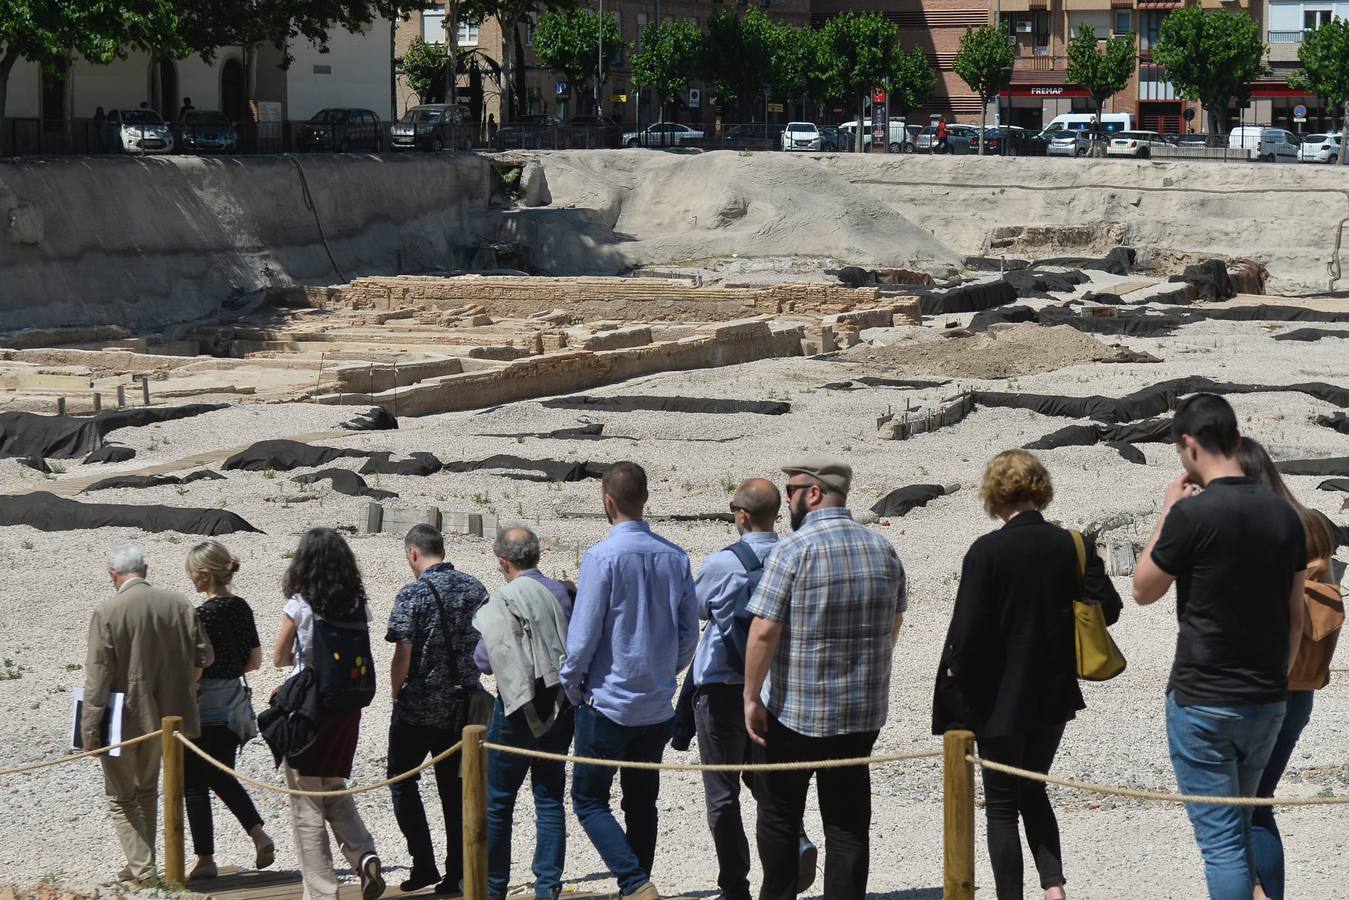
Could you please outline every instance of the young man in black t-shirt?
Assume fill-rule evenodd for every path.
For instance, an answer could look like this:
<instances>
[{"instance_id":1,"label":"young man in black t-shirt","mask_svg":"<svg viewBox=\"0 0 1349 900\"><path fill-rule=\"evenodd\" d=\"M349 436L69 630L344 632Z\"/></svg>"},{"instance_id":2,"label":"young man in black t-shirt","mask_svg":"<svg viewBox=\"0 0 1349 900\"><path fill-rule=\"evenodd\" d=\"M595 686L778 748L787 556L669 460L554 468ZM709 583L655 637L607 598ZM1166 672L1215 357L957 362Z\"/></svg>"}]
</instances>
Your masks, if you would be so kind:
<instances>
[{"instance_id":1,"label":"young man in black t-shirt","mask_svg":"<svg viewBox=\"0 0 1349 900\"><path fill-rule=\"evenodd\" d=\"M1200 393L1185 400L1175 413L1170 431L1186 473L1168 485L1161 519L1136 567L1133 594L1139 604L1155 603L1176 582L1179 634L1166 697L1166 723L1171 757L1181 793L1214 796L1254 796L1283 719L1288 669L1302 634L1305 540L1299 517L1284 500L1245 477L1235 457L1241 439L1232 407L1218 395ZM1250 900L1256 879L1249 838L1250 808L1198 804L1186 805L1204 861L1209 894L1215 900Z\"/></svg>"}]
</instances>

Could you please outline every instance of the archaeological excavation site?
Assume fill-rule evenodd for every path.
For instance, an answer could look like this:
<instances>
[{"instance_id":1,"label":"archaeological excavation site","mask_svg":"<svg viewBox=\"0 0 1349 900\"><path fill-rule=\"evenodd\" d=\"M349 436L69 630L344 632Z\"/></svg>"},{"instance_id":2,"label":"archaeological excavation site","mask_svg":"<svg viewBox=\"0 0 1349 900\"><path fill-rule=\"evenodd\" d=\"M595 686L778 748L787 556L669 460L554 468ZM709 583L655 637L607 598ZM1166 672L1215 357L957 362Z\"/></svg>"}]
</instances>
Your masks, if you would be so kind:
<instances>
[{"instance_id":1,"label":"archaeological excavation site","mask_svg":"<svg viewBox=\"0 0 1349 900\"><path fill-rule=\"evenodd\" d=\"M624 150L385 156L36 159L0 163L0 708L10 726L0 738L0 760L16 765L63 753L91 609L109 592L103 553L117 542L143 545L154 584L193 596L183 556L203 535L219 538L242 562L233 589L252 605L265 653L281 622L281 577L300 534L317 524L344 530L359 559L379 636L397 590L409 580L402 534L423 521L446 532L448 560L492 588L503 582L490 546L498 530L523 523L541 536L545 574L575 579L582 554L609 531L597 481L615 461L638 461L650 475L652 528L687 550L694 565L736 539L729 495L743 478L783 479L780 463L803 452L832 454L852 464L852 514L891 542L906 568L910 606L895 654L890 711L876 753L930 749L932 685L968 545L995 527L978 498L984 463L1005 448L1030 448L1052 472L1055 498L1045 515L1093 537L1122 596L1179 467L1168 433L1175 404L1198 390L1227 395L1245 432L1267 446L1297 497L1332 523L1341 571L1349 554L1349 190L1335 168L1086 161L1063 167L1035 159ZM1117 786L1174 787L1161 713L1175 640L1175 598L1145 608L1128 604L1113 634L1130 663L1118 680L1084 687L1087 707L1068 728L1054 774ZM1054 790L1075 898L1188 897L1203 895L1202 867L1184 811ZM99 885L116 840L104 818L81 813L102 801L99 768L90 763L0 782L0 882L35 882L54 870L67 883ZM940 760L875 768L871 884L876 896L925 900L942 895ZM698 777L671 772L662 786L657 882L673 896L707 896L717 886ZM1334 675L1279 790L1298 797L1349 792L1342 751L1349 692ZM1307 896L1342 896L1336 869L1315 859L1336 813L1317 807L1280 815L1279 825ZM353 783L382 780L390 701L383 683L361 734ZM361 812L393 867L406 863L386 792L362 795ZM284 796L256 794L281 858L294 859ZM604 866L574 820L567 878L580 884ZM278 782L269 752L255 742L242 750L239 770ZM219 829L219 857L243 859L252 849L242 831ZM55 827L71 834L35 860L28 835ZM284 678L268 666L251 681L259 704ZM530 844L534 819L520 804L515 841ZM991 886L991 866L980 841L976 877ZM383 679L393 649L380 641L375 659ZM523 853L512 881L530 878ZM812 802L806 830L822 831Z\"/></svg>"}]
</instances>

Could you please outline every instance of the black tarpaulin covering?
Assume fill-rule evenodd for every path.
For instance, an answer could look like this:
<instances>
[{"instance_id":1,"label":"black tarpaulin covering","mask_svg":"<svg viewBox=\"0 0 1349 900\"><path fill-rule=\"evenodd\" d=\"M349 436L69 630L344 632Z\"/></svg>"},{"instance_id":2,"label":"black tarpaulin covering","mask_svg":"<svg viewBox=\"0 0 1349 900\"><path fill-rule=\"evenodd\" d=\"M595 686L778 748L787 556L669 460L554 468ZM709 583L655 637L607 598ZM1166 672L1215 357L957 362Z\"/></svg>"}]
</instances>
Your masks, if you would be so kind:
<instances>
[{"instance_id":1,"label":"black tarpaulin covering","mask_svg":"<svg viewBox=\"0 0 1349 900\"><path fill-rule=\"evenodd\" d=\"M847 381L829 383L820 387L826 390L853 391L868 388L882 387L912 389L920 389L948 385L950 380L894 379L869 376L865 376Z\"/></svg>"},{"instance_id":2,"label":"black tarpaulin covering","mask_svg":"<svg viewBox=\"0 0 1349 900\"><path fill-rule=\"evenodd\" d=\"M1142 465L1146 463L1146 456L1132 444L1119 441L1108 441L1105 445L1117 451L1124 460L1134 464Z\"/></svg>"},{"instance_id":3,"label":"black tarpaulin covering","mask_svg":"<svg viewBox=\"0 0 1349 900\"><path fill-rule=\"evenodd\" d=\"M1107 272L1111 274L1126 275L1131 273L1137 253L1133 247L1114 247L1104 258L1082 257L1062 257L1037 260L1032 265L1039 266L1049 266Z\"/></svg>"},{"instance_id":4,"label":"black tarpaulin covering","mask_svg":"<svg viewBox=\"0 0 1349 900\"><path fill-rule=\"evenodd\" d=\"M1026 445L1024 449L1033 450L1053 449L1069 446L1088 446L1100 443L1130 445L1140 443L1167 443L1170 439L1169 431L1171 420L1167 418L1156 418L1124 424L1096 424L1067 426ZM1127 460L1131 456L1122 452Z\"/></svg>"},{"instance_id":5,"label":"black tarpaulin covering","mask_svg":"<svg viewBox=\"0 0 1349 900\"><path fill-rule=\"evenodd\" d=\"M1311 511L1321 518L1326 526L1332 538L1335 550L1337 550L1342 546L1349 544L1349 526L1340 526L1323 513L1317 510Z\"/></svg>"},{"instance_id":6,"label":"black tarpaulin covering","mask_svg":"<svg viewBox=\"0 0 1349 900\"><path fill-rule=\"evenodd\" d=\"M116 476L100 480L86 487L81 493L85 493L116 488L148 488L169 485L187 484L200 480L223 480L224 476L210 470L200 470L185 476L163 475L136 475Z\"/></svg>"},{"instance_id":7,"label":"black tarpaulin covering","mask_svg":"<svg viewBox=\"0 0 1349 900\"><path fill-rule=\"evenodd\" d=\"M1196 309L1185 314L1197 319L1215 319L1229 321L1275 321L1298 322L1349 322L1349 313L1330 312L1293 306L1284 306L1269 304L1256 304L1214 309Z\"/></svg>"},{"instance_id":8,"label":"black tarpaulin covering","mask_svg":"<svg viewBox=\"0 0 1349 900\"><path fill-rule=\"evenodd\" d=\"M43 458L39 457L25 457L17 460L18 464L37 471L44 474L51 474L52 470Z\"/></svg>"},{"instance_id":9,"label":"black tarpaulin covering","mask_svg":"<svg viewBox=\"0 0 1349 900\"><path fill-rule=\"evenodd\" d=\"M665 520L678 522L703 521L734 523L736 518L733 513L727 512L720 512L716 513L674 514L663 517Z\"/></svg>"},{"instance_id":10,"label":"black tarpaulin covering","mask_svg":"<svg viewBox=\"0 0 1349 900\"><path fill-rule=\"evenodd\" d=\"M268 469L286 471L297 468L316 468L341 458L367 458L377 455L374 451L320 446L284 439L275 439L258 442L230 456L221 467L226 470L262 471Z\"/></svg>"},{"instance_id":11,"label":"black tarpaulin covering","mask_svg":"<svg viewBox=\"0 0 1349 900\"><path fill-rule=\"evenodd\" d=\"M541 473L541 475L506 475L520 479L555 482L574 482L592 478L600 478L610 468L609 464L595 463L587 461L570 462L548 459L534 460L506 454L497 454L482 460L445 463L444 468L446 472L460 473L491 469L506 469Z\"/></svg>"},{"instance_id":12,"label":"black tarpaulin covering","mask_svg":"<svg viewBox=\"0 0 1349 900\"><path fill-rule=\"evenodd\" d=\"M637 440L633 437L616 435L612 436L603 434L604 424L587 424L579 426L564 428L546 432L511 433L503 434L480 434L474 436L506 438L529 438L567 440L595 440L610 439Z\"/></svg>"},{"instance_id":13,"label":"black tarpaulin covering","mask_svg":"<svg viewBox=\"0 0 1349 900\"><path fill-rule=\"evenodd\" d=\"M1349 457L1330 457L1326 458L1285 461L1276 463L1279 472L1288 475L1325 476L1349 476Z\"/></svg>"},{"instance_id":14,"label":"black tarpaulin covering","mask_svg":"<svg viewBox=\"0 0 1349 900\"><path fill-rule=\"evenodd\" d=\"M1349 435L1349 415L1343 412L1338 412L1331 415L1323 415L1317 416L1315 420L1316 424L1333 429L1342 434Z\"/></svg>"},{"instance_id":15,"label":"black tarpaulin covering","mask_svg":"<svg viewBox=\"0 0 1349 900\"><path fill-rule=\"evenodd\" d=\"M336 468L328 468L317 472L294 476L291 481L301 484L310 484L327 479L331 479L333 490L346 495L367 497L377 500L395 498L399 495L393 492L369 487L361 476L349 470Z\"/></svg>"},{"instance_id":16,"label":"black tarpaulin covering","mask_svg":"<svg viewBox=\"0 0 1349 900\"><path fill-rule=\"evenodd\" d=\"M436 456L427 452L415 452L410 454L407 460L392 460L390 452L381 452L372 455L359 471L363 475L375 474L426 477L441 471L442 463Z\"/></svg>"},{"instance_id":17,"label":"black tarpaulin covering","mask_svg":"<svg viewBox=\"0 0 1349 900\"><path fill-rule=\"evenodd\" d=\"M1122 308L1113 316L1082 315L1066 307L1047 307L1039 311L1039 322L1048 326L1067 325L1085 333L1119 335L1139 337L1166 336L1188 322L1178 314L1148 315L1143 310L1126 307Z\"/></svg>"},{"instance_id":18,"label":"black tarpaulin covering","mask_svg":"<svg viewBox=\"0 0 1349 900\"><path fill-rule=\"evenodd\" d=\"M93 451L84 458L83 463L88 464L95 464L116 463L128 461L135 457L136 451L132 448L119 445L106 445Z\"/></svg>"},{"instance_id":19,"label":"black tarpaulin covering","mask_svg":"<svg viewBox=\"0 0 1349 900\"><path fill-rule=\"evenodd\" d=\"M372 407L370 410L340 424L343 429L359 431L396 430L398 426L396 418L386 410L381 407Z\"/></svg>"},{"instance_id":20,"label":"black tarpaulin covering","mask_svg":"<svg viewBox=\"0 0 1349 900\"><path fill-rule=\"evenodd\" d=\"M1206 301L1220 301L1230 299L1237 294L1232 287L1225 262L1215 259L1210 259L1198 264L1186 266L1181 276L1172 276L1168 281L1172 283L1186 283L1194 287L1198 299Z\"/></svg>"},{"instance_id":21,"label":"black tarpaulin covering","mask_svg":"<svg viewBox=\"0 0 1349 900\"><path fill-rule=\"evenodd\" d=\"M1009 271L1003 274L1002 279L1013 287L1018 298L1051 298L1050 292L1072 292L1077 286L1091 280L1083 272L1075 270L1063 272L1054 272L1044 271L1038 268Z\"/></svg>"},{"instance_id":22,"label":"black tarpaulin covering","mask_svg":"<svg viewBox=\"0 0 1349 900\"><path fill-rule=\"evenodd\" d=\"M1322 482L1316 487L1320 490L1329 491L1338 491L1349 492L1349 478L1334 478Z\"/></svg>"},{"instance_id":23,"label":"black tarpaulin covering","mask_svg":"<svg viewBox=\"0 0 1349 900\"><path fill-rule=\"evenodd\" d=\"M87 417L42 415L28 412L0 412L0 457L33 456L45 458L73 458L87 455L102 446L104 437L116 429L137 427L190 417L226 408L226 404L189 404L175 407L157 407L111 410Z\"/></svg>"},{"instance_id":24,"label":"black tarpaulin covering","mask_svg":"<svg viewBox=\"0 0 1349 900\"><path fill-rule=\"evenodd\" d=\"M1116 306L1123 305L1124 302L1121 295L1115 293L1103 291L1089 291L1082 296L1081 300L1085 302Z\"/></svg>"},{"instance_id":25,"label":"black tarpaulin covering","mask_svg":"<svg viewBox=\"0 0 1349 900\"><path fill-rule=\"evenodd\" d=\"M1349 338L1349 330L1342 330L1307 328L1300 328L1274 336L1275 341L1299 341L1306 342L1319 340L1323 338Z\"/></svg>"},{"instance_id":26,"label":"black tarpaulin covering","mask_svg":"<svg viewBox=\"0 0 1349 900\"><path fill-rule=\"evenodd\" d=\"M1004 279L979 283L969 283L948 289L913 287L905 291L920 298L921 313L929 315L976 312L1013 303L1017 298L1016 289Z\"/></svg>"},{"instance_id":27,"label":"black tarpaulin covering","mask_svg":"<svg viewBox=\"0 0 1349 900\"><path fill-rule=\"evenodd\" d=\"M161 505L132 505L83 503L54 495L47 491L24 495L0 497L0 526L25 525L47 532L82 530L104 527L130 527L149 532L175 531L180 533L215 536L239 532L262 532L234 513L219 509L178 508Z\"/></svg>"},{"instance_id":28,"label":"black tarpaulin covering","mask_svg":"<svg viewBox=\"0 0 1349 900\"><path fill-rule=\"evenodd\" d=\"M1015 305L978 312L972 319L969 330L976 332L987 331L992 324L1011 323L1039 323L1039 318L1035 310L1027 306Z\"/></svg>"},{"instance_id":29,"label":"black tarpaulin covering","mask_svg":"<svg viewBox=\"0 0 1349 900\"><path fill-rule=\"evenodd\" d=\"M919 484L899 488L885 495L871 507L871 511L881 516L892 517L902 517L914 508L925 506L930 501L945 495L946 491L941 485Z\"/></svg>"},{"instance_id":30,"label":"black tarpaulin covering","mask_svg":"<svg viewBox=\"0 0 1349 900\"><path fill-rule=\"evenodd\" d=\"M751 401L730 399L640 395L622 396L573 395L540 401L544 408L583 409L618 412L647 411L722 414L746 413L768 415L781 415L790 412L791 407L789 403L778 401Z\"/></svg>"}]
</instances>

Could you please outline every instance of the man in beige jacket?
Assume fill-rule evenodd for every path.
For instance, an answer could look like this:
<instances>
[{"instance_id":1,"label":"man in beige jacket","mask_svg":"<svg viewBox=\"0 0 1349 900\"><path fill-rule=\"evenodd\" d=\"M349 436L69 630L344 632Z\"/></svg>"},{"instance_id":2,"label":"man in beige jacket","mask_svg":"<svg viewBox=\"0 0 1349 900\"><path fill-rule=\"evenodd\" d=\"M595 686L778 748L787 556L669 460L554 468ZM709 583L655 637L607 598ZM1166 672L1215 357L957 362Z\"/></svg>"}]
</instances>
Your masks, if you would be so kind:
<instances>
[{"instance_id":1,"label":"man in beige jacket","mask_svg":"<svg viewBox=\"0 0 1349 900\"><path fill-rule=\"evenodd\" d=\"M195 738L200 733L196 684L204 668L213 662L213 650L190 602L179 594L153 588L146 581L147 566L141 548L122 544L107 554L108 573L117 592L94 609L89 628L81 733L84 749L95 749L107 743L102 727L112 693L124 693L121 738L125 741L159 729L164 716L182 716L184 735ZM111 814L128 863L121 875L126 880L149 881L154 875L156 823L161 742L153 739L122 749L119 757L100 756Z\"/></svg>"}]
</instances>

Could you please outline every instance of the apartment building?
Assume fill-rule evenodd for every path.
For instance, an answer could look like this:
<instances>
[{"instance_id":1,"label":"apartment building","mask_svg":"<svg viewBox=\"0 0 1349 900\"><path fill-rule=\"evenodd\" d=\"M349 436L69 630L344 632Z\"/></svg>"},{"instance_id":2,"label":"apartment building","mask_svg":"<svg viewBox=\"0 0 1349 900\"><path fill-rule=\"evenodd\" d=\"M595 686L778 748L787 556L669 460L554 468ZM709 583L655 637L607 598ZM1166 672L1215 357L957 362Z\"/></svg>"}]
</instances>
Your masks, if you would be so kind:
<instances>
[{"instance_id":1,"label":"apartment building","mask_svg":"<svg viewBox=\"0 0 1349 900\"><path fill-rule=\"evenodd\" d=\"M1288 77L1299 68L1298 52L1306 32L1335 18L1349 19L1349 0L1268 0L1264 33L1268 51L1266 63L1272 73L1252 87L1252 121L1271 124L1299 133L1324 132L1332 128L1332 113L1323 99L1301 93L1287 84ZM1300 106L1305 108L1305 116L1296 116Z\"/></svg>"}]
</instances>

